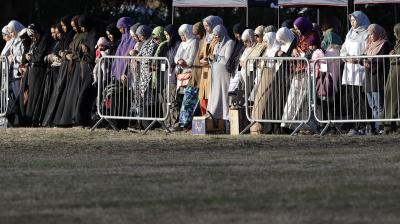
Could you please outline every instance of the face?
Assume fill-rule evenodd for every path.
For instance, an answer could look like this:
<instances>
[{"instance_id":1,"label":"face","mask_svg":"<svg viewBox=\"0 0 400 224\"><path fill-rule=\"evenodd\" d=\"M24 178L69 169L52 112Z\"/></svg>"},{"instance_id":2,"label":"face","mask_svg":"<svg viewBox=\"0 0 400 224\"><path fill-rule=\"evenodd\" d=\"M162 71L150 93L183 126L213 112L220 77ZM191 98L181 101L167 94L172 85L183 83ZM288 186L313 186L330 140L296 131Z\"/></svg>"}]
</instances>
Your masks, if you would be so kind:
<instances>
[{"instance_id":1,"label":"face","mask_svg":"<svg viewBox=\"0 0 400 224\"><path fill-rule=\"evenodd\" d=\"M238 33L234 33L235 38L240 41L241 39L241 35Z\"/></svg>"},{"instance_id":2,"label":"face","mask_svg":"<svg viewBox=\"0 0 400 224\"><path fill-rule=\"evenodd\" d=\"M14 32L8 27L7 26L7 30L10 34L10 38L16 38L17 36L16 32Z\"/></svg>"},{"instance_id":3,"label":"face","mask_svg":"<svg viewBox=\"0 0 400 224\"><path fill-rule=\"evenodd\" d=\"M125 30L122 26L120 29L119 27L119 31L123 34L125 33Z\"/></svg>"},{"instance_id":4,"label":"face","mask_svg":"<svg viewBox=\"0 0 400 224\"><path fill-rule=\"evenodd\" d=\"M51 28L50 32L51 30L51 35L54 40L58 39L57 38L56 33L56 29L55 28Z\"/></svg>"},{"instance_id":5,"label":"face","mask_svg":"<svg viewBox=\"0 0 400 224\"><path fill-rule=\"evenodd\" d=\"M249 40L245 40L244 42L243 40L245 47L251 47L251 42Z\"/></svg>"},{"instance_id":6,"label":"face","mask_svg":"<svg viewBox=\"0 0 400 224\"><path fill-rule=\"evenodd\" d=\"M210 34L212 31L209 25L205 22L203 22L203 25L206 31L206 32Z\"/></svg>"},{"instance_id":7,"label":"face","mask_svg":"<svg viewBox=\"0 0 400 224\"><path fill-rule=\"evenodd\" d=\"M261 35L257 34L255 34L256 40L258 43L262 43L263 41L263 37Z\"/></svg>"},{"instance_id":8,"label":"face","mask_svg":"<svg viewBox=\"0 0 400 224\"><path fill-rule=\"evenodd\" d=\"M138 42L140 41L138 35L135 34L132 36L135 41Z\"/></svg>"},{"instance_id":9,"label":"face","mask_svg":"<svg viewBox=\"0 0 400 224\"><path fill-rule=\"evenodd\" d=\"M77 32L78 32L78 27L76 26L74 21L71 21L71 25L74 31Z\"/></svg>"},{"instance_id":10,"label":"face","mask_svg":"<svg viewBox=\"0 0 400 224\"><path fill-rule=\"evenodd\" d=\"M62 35L60 31L61 30L55 29L56 39L60 40Z\"/></svg>"},{"instance_id":11,"label":"face","mask_svg":"<svg viewBox=\"0 0 400 224\"><path fill-rule=\"evenodd\" d=\"M220 36L218 35L216 35L214 36L218 43L219 42L222 40Z\"/></svg>"},{"instance_id":12,"label":"face","mask_svg":"<svg viewBox=\"0 0 400 224\"><path fill-rule=\"evenodd\" d=\"M154 36L152 37L155 43L160 44L161 42L162 41L158 38L160 37Z\"/></svg>"},{"instance_id":13,"label":"face","mask_svg":"<svg viewBox=\"0 0 400 224\"><path fill-rule=\"evenodd\" d=\"M40 39L40 35L38 33L34 33L31 37L32 41L36 43L38 43Z\"/></svg>"},{"instance_id":14,"label":"face","mask_svg":"<svg viewBox=\"0 0 400 224\"><path fill-rule=\"evenodd\" d=\"M114 42L114 36L108 31L106 31L107 36L110 41L113 42Z\"/></svg>"},{"instance_id":15,"label":"face","mask_svg":"<svg viewBox=\"0 0 400 224\"><path fill-rule=\"evenodd\" d=\"M183 33L179 33L180 37L182 41L182 42L186 42L186 38L184 34Z\"/></svg>"},{"instance_id":16,"label":"face","mask_svg":"<svg viewBox=\"0 0 400 224\"><path fill-rule=\"evenodd\" d=\"M171 40L171 38L169 34L165 31L164 30L164 34L165 36L167 41L170 42Z\"/></svg>"},{"instance_id":17,"label":"face","mask_svg":"<svg viewBox=\"0 0 400 224\"><path fill-rule=\"evenodd\" d=\"M67 28L66 23L65 25L62 21L61 24L61 26L64 32L66 33L68 31Z\"/></svg>"},{"instance_id":18,"label":"face","mask_svg":"<svg viewBox=\"0 0 400 224\"><path fill-rule=\"evenodd\" d=\"M372 42L373 42L377 41L377 38L375 34L370 30L368 30L368 40Z\"/></svg>"},{"instance_id":19,"label":"face","mask_svg":"<svg viewBox=\"0 0 400 224\"><path fill-rule=\"evenodd\" d=\"M299 29L295 24L294 27L295 32L299 33L300 35L301 33Z\"/></svg>"},{"instance_id":20,"label":"face","mask_svg":"<svg viewBox=\"0 0 400 224\"><path fill-rule=\"evenodd\" d=\"M358 26L357 22L353 16L351 16L350 18L350 22L353 29L354 27L354 29L358 27Z\"/></svg>"},{"instance_id":21,"label":"face","mask_svg":"<svg viewBox=\"0 0 400 224\"><path fill-rule=\"evenodd\" d=\"M87 29L86 28L81 26L80 29L83 33L87 32Z\"/></svg>"},{"instance_id":22,"label":"face","mask_svg":"<svg viewBox=\"0 0 400 224\"><path fill-rule=\"evenodd\" d=\"M138 35L138 38L139 42L144 42L145 41L145 37L142 35Z\"/></svg>"}]
</instances>

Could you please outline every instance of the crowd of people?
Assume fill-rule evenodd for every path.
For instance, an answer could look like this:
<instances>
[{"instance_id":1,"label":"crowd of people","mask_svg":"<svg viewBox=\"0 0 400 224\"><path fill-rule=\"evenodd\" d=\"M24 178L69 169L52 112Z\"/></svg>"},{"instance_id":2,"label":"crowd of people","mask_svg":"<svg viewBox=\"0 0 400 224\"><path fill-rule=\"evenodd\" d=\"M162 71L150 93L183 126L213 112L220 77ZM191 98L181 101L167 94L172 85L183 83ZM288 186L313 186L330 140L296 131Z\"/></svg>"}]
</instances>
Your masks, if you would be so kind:
<instances>
[{"instance_id":1,"label":"crowd of people","mask_svg":"<svg viewBox=\"0 0 400 224\"><path fill-rule=\"evenodd\" d=\"M355 11L349 15L351 26L344 40L339 34L336 18L330 18L320 25L313 23L305 17L285 21L279 29L272 25L266 26L260 25L253 30L238 23L229 31L225 26L222 18L211 15L194 24L158 26L136 23L129 17L124 17L106 27L106 33L97 33L91 17L86 15L68 16L64 17L50 29L51 36L38 24L31 24L26 27L13 19L1 30L6 44L1 53L9 61L9 106L6 117L13 126L56 127L86 127L92 125L95 113L97 92L96 87L98 70L101 69L100 58L109 55L122 56L165 57L170 61L169 75L163 78L170 82L169 89L162 89L155 93L151 87L152 78L149 67L142 63L138 74L130 74L127 60L114 60L110 70L114 82L124 83L133 75L138 76L138 93L142 97L156 94L155 103L170 108L166 124L172 131L179 131L191 127L193 117L197 114L206 118L229 120L229 107L244 105L239 99L243 89L243 80L247 78L248 70L246 62L249 57L304 57L311 60L326 56L347 56L400 54L400 23L394 27L394 33L397 39L395 47L389 42L384 28L377 24L371 24L367 16L362 11ZM398 118L398 104L399 83L397 62L391 61L388 77L384 82L375 76L379 69L366 69L374 65L373 60L355 64L352 60L347 60L341 71L340 66L332 66L330 86L323 86L318 91L318 97L333 96L341 89L346 91L347 102L351 102L354 108L367 108L354 111L352 118L360 118L370 110L372 118ZM301 72L306 70L305 64L296 64L295 67L265 63L256 82L263 83L259 89L255 83L251 98L253 103L252 118L261 119L291 120L297 116L287 108L292 104L303 102L304 93L299 93L298 88L308 84L306 78L290 77L290 68ZM289 124L263 124L257 123L251 129L251 133L284 133L293 128ZM392 132L398 130L395 124L378 124L372 124L375 133ZM354 123L347 129L350 135L361 134L366 127L358 123ZM365 101L360 93L366 94L369 107L364 105ZM277 96L276 89L286 90ZM278 71L287 75L275 76Z\"/></svg>"}]
</instances>

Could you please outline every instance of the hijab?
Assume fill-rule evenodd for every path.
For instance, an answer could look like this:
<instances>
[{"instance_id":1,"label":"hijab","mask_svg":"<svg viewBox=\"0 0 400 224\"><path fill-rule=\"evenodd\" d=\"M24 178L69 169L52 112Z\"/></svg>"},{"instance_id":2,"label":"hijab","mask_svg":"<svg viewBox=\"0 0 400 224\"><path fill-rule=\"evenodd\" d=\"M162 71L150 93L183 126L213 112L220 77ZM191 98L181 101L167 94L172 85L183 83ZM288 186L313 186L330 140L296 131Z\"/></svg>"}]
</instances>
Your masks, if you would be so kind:
<instances>
[{"instance_id":1,"label":"hijab","mask_svg":"<svg viewBox=\"0 0 400 224\"><path fill-rule=\"evenodd\" d=\"M265 26L261 25L257 27L254 31L255 35L257 35L263 37L264 35Z\"/></svg>"},{"instance_id":2,"label":"hijab","mask_svg":"<svg viewBox=\"0 0 400 224\"><path fill-rule=\"evenodd\" d=\"M15 20L13 20L9 22L7 26L10 32L15 32L17 34L25 28L24 25L23 25L19 22Z\"/></svg>"},{"instance_id":3,"label":"hijab","mask_svg":"<svg viewBox=\"0 0 400 224\"><path fill-rule=\"evenodd\" d=\"M130 50L134 48L135 42L131 37L129 34L128 29L132 26L133 22L133 20L129 17L123 17L118 20L117 24L117 28L119 29L123 28L125 31L122 35L120 44L119 45L115 54L117 56L127 56ZM115 77L119 80L121 75L125 72L127 65L127 61L125 60L114 60L113 64L112 65L112 70Z\"/></svg>"},{"instance_id":4,"label":"hijab","mask_svg":"<svg viewBox=\"0 0 400 224\"><path fill-rule=\"evenodd\" d=\"M168 24L164 29L164 31L168 33L170 37L170 41L167 44L168 48L169 47L175 46L176 43L180 42L180 37L179 35L177 26L173 24Z\"/></svg>"},{"instance_id":5,"label":"hijab","mask_svg":"<svg viewBox=\"0 0 400 224\"><path fill-rule=\"evenodd\" d=\"M207 17L202 21L206 23L210 28L213 32L213 29L218 25L223 25L223 21L220 17L211 15ZM211 33L206 33L206 42L210 44L214 37L212 34L212 31Z\"/></svg>"},{"instance_id":6,"label":"hijab","mask_svg":"<svg viewBox=\"0 0 400 224\"><path fill-rule=\"evenodd\" d=\"M382 48L386 41L387 41L387 37L385 29L381 26L377 24L372 24L368 27L368 31L372 32L377 39L376 41L372 41L369 39L368 38L367 45L365 50L365 54L368 55L377 55Z\"/></svg>"},{"instance_id":7,"label":"hijab","mask_svg":"<svg viewBox=\"0 0 400 224\"><path fill-rule=\"evenodd\" d=\"M251 29L246 29L243 33L241 37L241 38L243 41L244 42L248 41L250 42L250 46L254 46L255 42L256 42L255 37L254 31Z\"/></svg>"},{"instance_id":8,"label":"hijab","mask_svg":"<svg viewBox=\"0 0 400 224\"><path fill-rule=\"evenodd\" d=\"M301 34L302 35L306 35L312 31L313 29L313 25L308 18L304 17L300 17L296 19L293 24L297 27Z\"/></svg>"},{"instance_id":9,"label":"hijab","mask_svg":"<svg viewBox=\"0 0 400 224\"><path fill-rule=\"evenodd\" d=\"M352 17L357 21L357 25L359 25L355 28L351 28L346 37L346 39L350 39L356 41L365 41L364 37L365 38L367 34L367 29L370 24L370 22L367 16L361 11L356 11L349 15Z\"/></svg>"},{"instance_id":10,"label":"hijab","mask_svg":"<svg viewBox=\"0 0 400 224\"><path fill-rule=\"evenodd\" d=\"M178 30L179 34L185 36L186 40L185 42L182 41L181 43L183 50L186 50L190 45L191 40L195 39L195 37L193 33L193 26L188 24L182 24Z\"/></svg>"},{"instance_id":11,"label":"hijab","mask_svg":"<svg viewBox=\"0 0 400 224\"><path fill-rule=\"evenodd\" d=\"M264 35L263 40L267 45L267 50L266 48L265 56L270 57L274 57L277 51L279 51L279 50L281 46L276 39L276 33L274 32L269 32Z\"/></svg>"},{"instance_id":12,"label":"hijab","mask_svg":"<svg viewBox=\"0 0 400 224\"><path fill-rule=\"evenodd\" d=\"M264 33L275 32L276 33L277 32L277 28L275 26L271 25L267 26L264 30Z\"/></svg>"},{"instance_id":13,"label":"hijab","mask_svg":"<svg viewBox=\"0 0 400 224\"><path fill-rule=\"evenodd\" d=\"M138 36L143 36L145 39L146 40L150 38L152 34L152 30L149 26L145 25L140 25L137 29L135 33Z\"/></svg>"},{"instance_id":14,"label":"hijab","mask_svg":"<svg viewBox=\"0 0 400 224\"><path fill-rule=\"evenodd\" d=\"M279 44L281 44L280 50L286 53L288 53L289 50L292 43L295 39L295 36L291 30L285 27L283 27L279 29L276 34L276 40L277 40Z\"/></svg>"},{"instance_id":15,"label":"hijab","mask_svg":"<svg viewBox=\"0 0 400 224\"><path fill-rule=\"evenodd\" d=\"M198 22L194 24L193 27L193 33L196 35L198 35L202 36L203 39L206 34L206 32L202 22Z\"/></svg>"},{"instance_id":16,"label":"hijab","mask_svg":"<svg viewBox=\"0 0 400 224\"><path fill-rule=\"evenodd\" d=\"M79 27L83 27L86 29L86 33L87 32L91 31L94 27L94 24L92 20L89 16L85 15L83 15L79 17L78 21L78 25Z\"/></svg>"},{"instance_id":17,"label":"hijab","mask_svg":"<svg viewBox=\"0 0 400 224\"><path fill-rule=\"evenodd\" d=\"M110 33L114 38L115 43L116 42L121 39L122 34L121 33L117 28L115 23L111 23L113 24L109 24L106 28L106 31Z\"/></svg>"},{"instance_id":18,"label":"hijab","mask_svg":"<svg viewBox=\"0 0 400 224\"><path fill-rule=\"evenodd\" d=\"M213 35L215 36L219 36L220 40L216 47L216 49L215 51L217 55L221 50L223 46L224 46L226 42L230 40L227 29L222 25L217 25L213 30Z\"/></svg>"},{"instance_id":19,"label":"hijab","mask_svg":"<svg viewBox=\"0 0 400 224\"><path fill-rule=\"evenodd\" d=\"M233 28L233 33L236 34L234 33L238 34L242 35L242 34L246 28L243 24L239 23L238 23L234 25Z\"/></svg>"},{"instance_id":20,"label":"hijab","mask_svg":"<svg viewBox=\"0 0 400 224\"><path fill-rule=\"evenodd\" d=\"M151 36L154 38L160 39L159 40L161 44L163 42L167 40L166 39L164 32L164 27L160 26L156 27L155 27L152 32Z\"/></svg>"}]
</instances>

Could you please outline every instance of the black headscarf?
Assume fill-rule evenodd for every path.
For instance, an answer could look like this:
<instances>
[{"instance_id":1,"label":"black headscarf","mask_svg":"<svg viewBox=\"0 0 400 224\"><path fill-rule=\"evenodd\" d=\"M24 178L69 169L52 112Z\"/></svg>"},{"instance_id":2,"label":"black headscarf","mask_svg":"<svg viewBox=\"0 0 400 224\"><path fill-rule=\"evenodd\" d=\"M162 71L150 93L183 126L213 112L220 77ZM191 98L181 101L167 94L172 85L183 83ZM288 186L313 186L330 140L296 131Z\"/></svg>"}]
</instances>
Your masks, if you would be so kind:
<instances>
[{"instance_id":1,"label":"black headscarf","mask_svg":"<svg viewBox=\"0 0 400 224\"><path fill-rule=\"evenodd\" d=\"M234 34L237 33L241 35L244 31L246 28L245 26L240 23L238 23L234 25L233 28L233 32Z\"/></svg>"},{"instance_id":2,"label":"black headscarf","mask_svg":"<svg viewBox=\"0 0 400 224\"><path fill-rule=\"evenodd\" d=\"M92 30L94 28L94 24L92 18L86 15L83 15L79 17L78 22L79 27L85 27L88 32Z\"/></svg>"},{"instance_id":3,"label":"black headscarf","mask_svg":"<svg viewBox=\"0 0 400 224\"><path fill-rule=\"evenodd\" d=\"M113 24L109 24L106 28L106 31L110 33L110 34L114 36L115 41L119 40L119 38L120 40L122 35L121 33L116 26L116 24L115 23L111 23Z\"/></svg>"},{"instance_id":4,"label":"black headscarf","mask_svg":"<svg viewBox=\"0 0 400 224\"><path fill-rule=\"evenodd\" d=\"M43 32L41 27L40 24L35 23L31 23L33 24L28 25L27 30L28 37L29 35L30 37L35 33L37 33L41 35Z\"/></svg>"},{"instance_id":5,"label":"black headscarf","mask_svg":"<svg viewBox=\"0 0 400 224\"><path fill-rule=\"evenodd\" d=\"M78 23L80 16L81 15L77 15L73 17L71 21L72 22L73 21L77 29L77 33L81 33L82 32L80 28L79 27L79 23Z\"/></svg>"},{"instance_id":6,"label":"black headscarf","mask_svg":"<svg viewBox=\"0 0 400 224\"><path fill-rule=\"evenodd\" d=\"M178 28L177 26L173 24L168 24L170 25L165 26L164 31L168 33L171 39L168 42L168 47L175 46L176 43L180 41L180 37L178 32Z\"/></svg>"},{"instance_id":7,"label":"black headscarf","mask_svg":"<svg viewBox=\"0 0 400 224\"><path fill-rule=\"evenodd\" d=\"M72 17L70 16L65 16L61 18L61 22L64 23L67 28L67 32L66 33L70 32L71 31L72 31L71 23Z\"/></svg>"}]
</instances>

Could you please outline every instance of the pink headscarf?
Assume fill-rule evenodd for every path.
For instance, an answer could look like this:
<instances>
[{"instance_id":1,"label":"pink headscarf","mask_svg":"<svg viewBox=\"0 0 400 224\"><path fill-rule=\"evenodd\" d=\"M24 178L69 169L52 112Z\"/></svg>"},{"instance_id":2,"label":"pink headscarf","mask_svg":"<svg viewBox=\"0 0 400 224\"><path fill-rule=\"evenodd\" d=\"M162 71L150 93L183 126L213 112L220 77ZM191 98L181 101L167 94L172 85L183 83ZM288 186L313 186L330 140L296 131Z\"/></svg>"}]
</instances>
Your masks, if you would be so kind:
<instances>
[{"instance_id":1,"label":"pink headscarf","mask_svg":"<svg viewBox=\"0 0 400 224\"><path fill-rule=\"evenodd\" d=\"M385 29L381 26L377 24L372 24L368 27L368 31L374 34L374 36L378 39L375 41L373 41L369 38L367 42L367 45L365 50L365 54L368 55L377 55L383 46L387 39L387 37Z\"/></svg>"}]
</instances>

